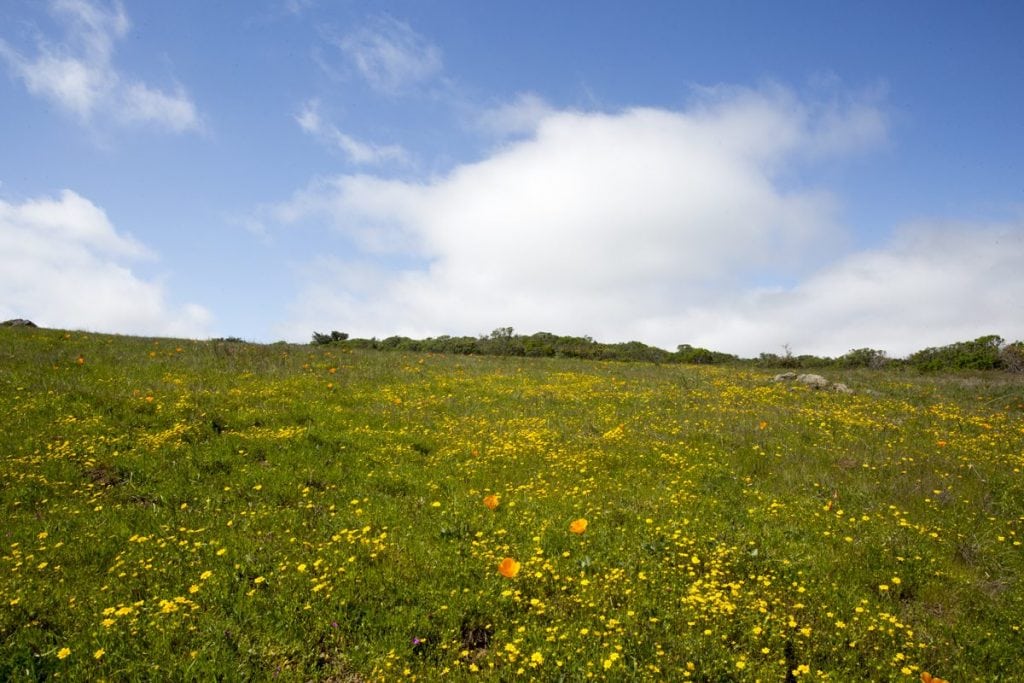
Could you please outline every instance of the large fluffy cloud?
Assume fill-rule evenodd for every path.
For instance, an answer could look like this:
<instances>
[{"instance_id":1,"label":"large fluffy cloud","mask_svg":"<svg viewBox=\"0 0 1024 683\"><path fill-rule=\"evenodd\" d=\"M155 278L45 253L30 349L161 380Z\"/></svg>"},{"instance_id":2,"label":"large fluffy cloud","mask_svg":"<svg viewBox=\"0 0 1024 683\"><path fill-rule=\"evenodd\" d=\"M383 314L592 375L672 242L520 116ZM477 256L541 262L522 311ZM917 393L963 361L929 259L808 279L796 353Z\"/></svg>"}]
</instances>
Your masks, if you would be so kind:
<instances>
[{"instance_id":1,"label":"large fluffy cloud","mask_svg":"<svg viewBox=\"0 0 1024 683\"><path fill-rule=\"evenodd\" d=\"M353 175L318 180L271 211L278 222L327 224L350 239L350 254L323 257L308 267L309 283L284 334L301 339L312 329L331 327L366 335L478 333L509 324L520 330L589 334L608 341L638 339L670 348L683 341L746 354L777 350L787 342L798 352L839 354L855 346L887 344L892 353L990 331L1013 335L1021 317L1008 300L989 307L977 307L975 297L989 296L996 268L1008 294L1021 287L1022 278L1008 267L1008 249L973 248L974 229L920 227L885 250L849 256L835 195L797 180L816 164L879 144L886 136L885 114L869 101L854 98L806 103L782 88L707 90L686 110L633 109L619 113L554 112L537 105L536 130L528 138L507 144L485 159L423 183ZM1019 243L1019 227L1003 226L1003 243Z\"/></svg>"},{"instance_id":2,"label":"large fluffy cloud","mask_svg":"<svg viewBox=\"0 0 1024 683\"><path fill-rule=\"evenodd\" d=\"M117 232L102 209L72 191L64 190L58 198L41 198L14 204L0 200L0 319L16 317L30 318L39 325L121 333L197 337L206 336L210 315L202 306L190 304L177 308L170 306L161 285L143 280L133 273L128 265L132 260L151 257L145 247L130 237Z\"/></svg>"},{"instance_id":3,"label":"large fluffy cloud","mask_svg":"<svg viewBox=\"0 0 1024 683\"><path fill-rule=\"evenodd\" d=\"M169 93L123 75L115 67L113 61L116 42L124 38L131 24L120 1L109 8L86 0L53 0L50 4L51 13L64 26L66 33L64 41L54 42L39 39L36 56L26 56L0 38L0 55L33 95L42 97L75 114L81 121L89 122L101 114L108 120L127 125L150 124L177 132L199 128L200 122L195 105L180 84Z\"/></svg>"}]
</instances>

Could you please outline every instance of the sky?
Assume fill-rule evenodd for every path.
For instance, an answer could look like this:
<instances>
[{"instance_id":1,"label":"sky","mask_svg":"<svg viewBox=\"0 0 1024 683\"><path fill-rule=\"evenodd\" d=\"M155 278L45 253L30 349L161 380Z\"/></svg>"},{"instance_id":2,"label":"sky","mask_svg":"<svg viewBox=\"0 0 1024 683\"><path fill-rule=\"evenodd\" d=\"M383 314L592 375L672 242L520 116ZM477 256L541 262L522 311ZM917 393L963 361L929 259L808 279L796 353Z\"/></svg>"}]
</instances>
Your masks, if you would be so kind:
<instances>
[{"instance_id":1,"label":"sky","mask_svg":"<svg viewBox=\"0 0 1024 683\"><path fill-rule=\"evenodd\" d=\"M755 358L761 352L836 356L866 346L896 356L994 333L1014 342L1024 333L1024 2L869 2L587 1L544 2L257 0L233 3L84 0L6 0L0 7L0 319L29 318L40 326L139 335L307 342L314 331L339 330L358 337L482 335L502 327L674 348L684 343Z\"/></svg>"}]
</instances>

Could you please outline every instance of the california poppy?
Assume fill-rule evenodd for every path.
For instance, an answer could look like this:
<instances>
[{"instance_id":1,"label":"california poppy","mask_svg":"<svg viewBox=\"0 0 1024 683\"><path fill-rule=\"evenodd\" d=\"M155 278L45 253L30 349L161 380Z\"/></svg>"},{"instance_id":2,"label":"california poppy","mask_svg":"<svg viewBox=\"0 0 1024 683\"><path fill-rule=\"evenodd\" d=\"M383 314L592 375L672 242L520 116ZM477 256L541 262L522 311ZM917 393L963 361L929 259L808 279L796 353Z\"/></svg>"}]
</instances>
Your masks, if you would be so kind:
<instances>
[{"instance_id":1,"label":"california poppy","mask_svg":"<svg viewBox=\"0 0 1024 683\"><path fill-rule=\"evenodd\" d=\"M569 526L570 533L579 534L583 534L586 530L588 525L588 521L584 518L580 518L572 521Z\"/></svg>"},{"instance_id":2,"label":"california poppy","mask_svg":"<svg viewBox=\"0 0 1024 683\"><path fill-rule=\"evenodd\" d=\"M925 671L921 673L920 680L924 683L948 683L948 680L933 676L929 672Z\"/></svg>"},{"instance_id":3,"label":"california poppy","mask_svg":"<svg viewBox=\"0 0 1024 683\"><path fill-rule=\"evenodd\" d=\"M499 496L495 494L491 494L483 498L483 502L484 506L493 511L499 506L500 502Z\"/></svg>"},{"instance_id":4,"label":"california poppy","mask_svg":"<svg viewBox=\"0 0 1024 683\"><path fill-rule=\"evenodd\" d=\"M514 578L519 572L521 567L521 563L510 557L506 557L498 564L498 572L503 576L507 578Z\"/></svg>"}]
</instances>

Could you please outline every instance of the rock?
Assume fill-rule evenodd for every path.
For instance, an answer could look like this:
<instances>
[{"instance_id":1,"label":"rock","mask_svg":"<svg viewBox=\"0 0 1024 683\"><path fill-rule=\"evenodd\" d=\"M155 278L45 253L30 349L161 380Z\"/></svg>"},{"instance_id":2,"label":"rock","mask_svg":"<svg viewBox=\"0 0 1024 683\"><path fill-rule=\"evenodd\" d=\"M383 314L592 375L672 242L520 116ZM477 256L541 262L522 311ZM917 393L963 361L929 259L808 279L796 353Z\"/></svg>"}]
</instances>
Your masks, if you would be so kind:
<instances>
[{"instance_id":1,"label":"rock","mask_svg":"<svg viewBox=\"0 0 1024 683\"><path fill-rule=\"evenodd\" d=\"M832 383L821 375L807 373L798 375L794 372L785 372L774 376L772 381L776 382L795 381L812 389L819 390L829 389L838 393L850 394L854 393L848 386L843 383Z\"/></svg>"},{"instance_id":2,"label":"rock","mask_svg":"<svg viewBox=\"0 0 1024 683\"><path fill-rule=\"evenodd\" d=\"M830 382L822 376L814 374L801 374L796 377L796 381L814 389L824 389L829 386Z\"/></svg>"},{"instance_id":3,"label":"rock","mask_svg":"<svg viewBox=\"0 0 1024 683\"><path fill-rule=\"evenodd\" d=\"M0 326L21 327L30 327L34 328L38 326L31 321L26 319L12 319L0 323Z\"/></svg>"}]
</instances>

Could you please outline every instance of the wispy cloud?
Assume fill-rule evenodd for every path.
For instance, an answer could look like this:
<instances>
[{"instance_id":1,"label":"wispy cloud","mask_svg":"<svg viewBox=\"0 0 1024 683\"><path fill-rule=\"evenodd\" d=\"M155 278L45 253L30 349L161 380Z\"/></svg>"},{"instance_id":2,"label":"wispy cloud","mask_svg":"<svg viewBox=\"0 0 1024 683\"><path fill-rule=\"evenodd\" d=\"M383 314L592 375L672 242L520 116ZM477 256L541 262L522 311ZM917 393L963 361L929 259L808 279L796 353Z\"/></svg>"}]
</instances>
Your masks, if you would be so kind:
<instances>
[{"instance_id":1,"label":"wispy cloud","mask_svg":"<svg viewBox=\"0 0 1024 683\"><path fill-rule=\"evenodd\" d=\"M332 148L339 150L347 156L350 161L356 164L379 164L389 162L404 163L408 161L408 153L399 145L377 145L361 141L341 131L330 122L324 121L320 113L320 105L318 100L313 99L306 102L295 119L302 130L314 136Z\"/></svg>"},{"instance_id":2,"label":"wispy cloud","mask_svg":"<svg viewBox=\"0 0 1024 683\"><path fill-rule=\"evenodd\" d=\"M400 94L415 86L428 81L441 73L443 66L440 49L415 31L407 23L382 15L361 28L345 35L338 41L338 45L370 86L379 92L391 95Z\"/></svg>"},{"instance_id":3,"label":"wispy cloud","mask_svg":"<svg viewBox=\"0 0 1024 683\"><path fill-rule=\"evenodd\" d=\"M131 271L130 262L143 258L153 258L152 252L130 236L117 231L101 208L73 191L64 190L58 198L43 197L13 204L0 199L0 318L17 317L30 318L39 325L124 333L198 337L207 336L211 316L208 310L195 304L172 307L161 284L144 280Z\"/></svg>"},{"instance_id":4,"label":"wispy cloud","mask_svg":"<svg viewBox=\"0 0 1024 683\"><path fill-rule=\"evenodd\" d=\"M298 15L303 13L308 10L316 4L316 0L284 0L283 7L289 14Z\"/></svg>"},{"instance_id":5,"label":"wispy cloud","mask_svg":"<svg viewBox=\"0 0 1024 683\"><path fill-rule=\"evenodd\" d=\"M553 114L555 110L542 98L534 93L521 93L512 101L485 110L478 116L477 124L484 132L501 137L533 134L543 120Z\"/></svg>"},{"instance_id":6,"label":"wispy cloud","mask_svg":"<svg viewBox=\"0 0 1024 683\"><path fill-rule=\"evenodd\" d=\"M47 99L73 114L83 122L91 122L100 114L122 125L150 124L177 132L199 129L200 121L196 107L182 86L178 85L170 92L157 89L122 74L114 65L115 46L130 30L130 22L120 1L106 7L83 0L54 0L50 5L51 14L63 26L65 34L60 42L38 39L35 56L27 56L0 38L0 57L33 95Z\"/></svg>"}]
</instances>

